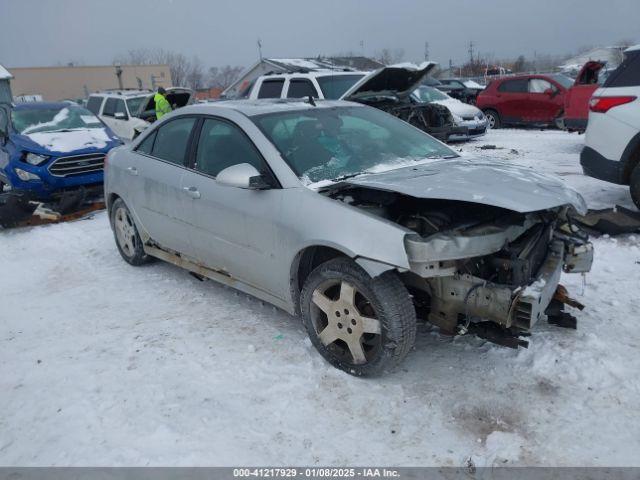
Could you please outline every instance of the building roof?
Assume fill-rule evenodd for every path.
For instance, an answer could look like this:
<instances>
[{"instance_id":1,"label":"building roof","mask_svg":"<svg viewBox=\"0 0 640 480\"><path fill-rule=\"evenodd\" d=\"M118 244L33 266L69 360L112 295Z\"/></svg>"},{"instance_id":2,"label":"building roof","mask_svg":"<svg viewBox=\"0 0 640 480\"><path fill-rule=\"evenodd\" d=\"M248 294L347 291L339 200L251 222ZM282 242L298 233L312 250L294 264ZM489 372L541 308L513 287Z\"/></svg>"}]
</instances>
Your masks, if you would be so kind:
<instances>
[{"instance_id":1,"label":"building roof","mask_svg":"<svg viewBox=\"0 0 640 480\"><path fill-rule=\"evenodd\" d=\"M10 79L14 77L9 73L9 71L5 69L1 64L0 67L0 80Z\"/></svg>"}]
</instances>

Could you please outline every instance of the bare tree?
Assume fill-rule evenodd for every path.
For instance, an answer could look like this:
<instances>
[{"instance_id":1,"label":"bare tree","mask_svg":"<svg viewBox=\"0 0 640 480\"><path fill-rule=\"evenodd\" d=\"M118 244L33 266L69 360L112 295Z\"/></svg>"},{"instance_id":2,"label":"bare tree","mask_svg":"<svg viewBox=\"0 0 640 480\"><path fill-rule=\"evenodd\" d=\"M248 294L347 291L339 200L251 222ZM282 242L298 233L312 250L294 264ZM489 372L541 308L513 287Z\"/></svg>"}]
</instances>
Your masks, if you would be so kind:
<instances>
[{"instance_id":1,"label":"bare tree","mask_svg":"<svg viewBox=\"0 0 640 480\"><path fill-rule=\"evenodd\" d=\"M385 65L390 65L401 62L404 58L405 52L402 48L392 50L385 48L380 51L374 56L375 60L376 60Z\"/></svg>"},{"instance_id":2,"label":"bare tree","mask_svg":"<svg viewBox=\"0 0 640 480\"><path fill-rule=\"evenodd\" d=\"M240 75L243 69L243 67L227 65L222 67L210 67L208 75L208 83L210 87L225 89L231 85Z\"/></svg>"},{"instance_id":3,"label":"bare tree","mask_svg":"<svg viewBox=\"0 0 640 480\"><path fill-rule=\"evenodd\" d=\"M197 56L194 56L188 63L187 67L187 71L185 77L185 85L192 89L195 90L205 87L205 77L203 64Z\"/></svg>"},{"instance_id":4,"label":"bare tree","mask_svg":"<svg viewBox=\"0 0 640 480\"><path fill-rule=\"evenodd\" d=\"M130 50L125 54L116 55L112 63L145 65L156 64L165 64L169 66L173 85L178 86L186 86L188 74L192 68L190 60L183 54L165 50L160 48L154 49L139 48ZM202 65L200 65L200 71L202 71Z\"/></svg>"}]
</instances>

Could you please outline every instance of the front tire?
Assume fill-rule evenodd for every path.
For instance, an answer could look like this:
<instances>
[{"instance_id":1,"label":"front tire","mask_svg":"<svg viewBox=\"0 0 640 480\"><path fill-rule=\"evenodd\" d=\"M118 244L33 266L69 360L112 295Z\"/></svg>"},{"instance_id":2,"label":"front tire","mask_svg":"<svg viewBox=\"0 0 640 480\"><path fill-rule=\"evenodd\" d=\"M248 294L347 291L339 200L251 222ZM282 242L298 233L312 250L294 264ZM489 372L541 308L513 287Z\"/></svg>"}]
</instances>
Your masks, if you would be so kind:
<instances>
[{"instance_id":1,"label":"front tire","mask_svg":"<svg viewBox=\"0 0 640 480\"><path fill-rule=\"evenodd\" d=\"M149 262L151 259L144 251L142 243L132 216L128 208L122 199L118 198L114 202L110 210L110 218L117 247L123 259L128 263L134 266L139 266Z\"/></svg>"},{"instance_id":2,"label":"front tire","mask_svg":"<svg viewBox=\"0 0 640 480\"><path fill-rule=\"evenodd\" d=\"M488 129L497 129L501 128L501 122L499 114L494 110L489 109L484 111L484 113L486 117L488 122L487 127L488 125Z\"/></svg>"},{"instance_id":3,"label":"front tire","mask_svg":"<svg viewBox=\"0 0 640 480\"><path fill-rule=\"evenodd\" d=\"M325 359L334 366L356 376L374 376L392 369L404 359L415 342L416 330L416 318L415 309L408 291L394 271L388 271L372 279L363 269L350 259L342 257L331 260L317 267L308 277L301 292L300 306L305 327L314 346Z\"/></svg>"},{"instance_id":4,"label":"front tire","mask_svg":"<svg viewBox=\"0 0 640 480\"><path fill-rule=\"evenodd\" d=\"M632 172L630 179L630 193L633 201L638 209L640 209L640 164L638 164Z\"/></svg>"}]
</instances>

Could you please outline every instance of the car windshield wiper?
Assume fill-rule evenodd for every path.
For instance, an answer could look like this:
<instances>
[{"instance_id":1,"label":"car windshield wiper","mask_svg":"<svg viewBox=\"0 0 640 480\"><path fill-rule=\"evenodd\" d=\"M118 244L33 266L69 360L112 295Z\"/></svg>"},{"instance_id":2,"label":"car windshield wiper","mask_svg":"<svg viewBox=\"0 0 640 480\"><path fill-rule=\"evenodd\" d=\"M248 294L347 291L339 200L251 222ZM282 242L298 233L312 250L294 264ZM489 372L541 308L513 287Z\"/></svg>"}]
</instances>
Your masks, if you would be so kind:
<instances>
[{"instance_id":1,"label":"car windshield wiper","mask_svg":"<svg viewBox=\"0 0 640 480\"><path fill-rule=\"evenodd\" d=\"M340 176L333 179L332 180L337 182L345 180L362 174L366 172L357 172L357 173L342 175L344 176Z\"/></svg>"}]
</instances>

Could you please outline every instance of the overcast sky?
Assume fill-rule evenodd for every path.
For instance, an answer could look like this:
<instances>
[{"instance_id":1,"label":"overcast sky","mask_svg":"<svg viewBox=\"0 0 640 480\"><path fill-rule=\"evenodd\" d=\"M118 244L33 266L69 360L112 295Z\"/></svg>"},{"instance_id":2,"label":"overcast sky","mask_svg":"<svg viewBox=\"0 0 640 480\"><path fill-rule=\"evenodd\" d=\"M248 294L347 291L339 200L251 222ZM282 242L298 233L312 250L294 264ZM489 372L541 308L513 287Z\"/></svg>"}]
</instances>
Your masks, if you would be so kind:
<instances>
[{"instance_id":1,"label":"overcast sky","mask_svg":"<svg viewBox=\"0 0 640 480\"><path fill-rule=\"evenodd\" d=\"M200 57L205 65L249 65L257 59L257 38L262 40L264 57L302 57L337 54L352 51L371 56L383 48L404 49L406 60L419 61L424 59L424 44L429 41L430 59L445 65L452 59L454 63L468 59L468 42L473 40L479 53L492 53L499 58L523 55L569 53L584 45L609 45L626 38L640 42L640 0L634 0L362 0L86 0L0 0L0 63L8 67L27 66L47 66L75 61L86 65L111 64L115 56L131 49L158 47Z\"/></svg>"}]
</instances>

